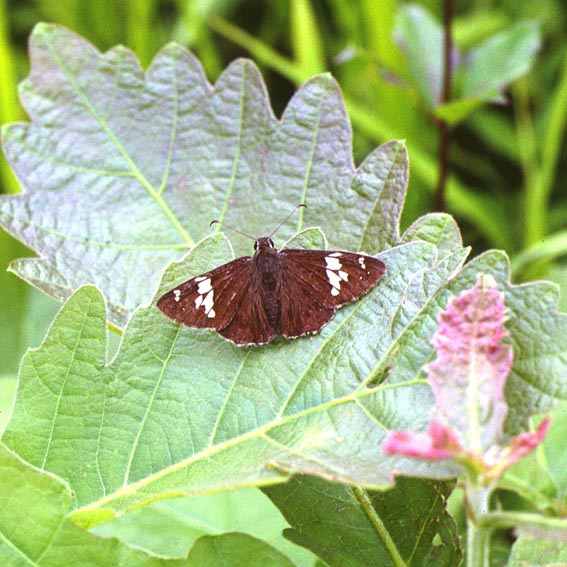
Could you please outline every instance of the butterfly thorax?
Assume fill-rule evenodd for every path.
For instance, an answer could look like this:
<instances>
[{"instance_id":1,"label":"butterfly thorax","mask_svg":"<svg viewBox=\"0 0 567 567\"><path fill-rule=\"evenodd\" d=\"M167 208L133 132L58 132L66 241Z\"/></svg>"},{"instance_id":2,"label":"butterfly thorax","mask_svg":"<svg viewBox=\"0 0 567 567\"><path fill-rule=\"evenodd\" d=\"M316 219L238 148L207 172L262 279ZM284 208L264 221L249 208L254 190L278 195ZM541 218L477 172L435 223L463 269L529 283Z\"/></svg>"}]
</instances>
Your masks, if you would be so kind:
<instances>
[{"instance_id":1,"label":"butterfly thorax","mask_svg":"<svg viewBox=\"0 0 567 567\"><path fill-rule=\"evenodd\" d=\"M260 238L255 243L255 253L253 259L260 286L263 306L268 320L274 328L278 327L280 315L280 297L281 267L279 253L274 246L273 241L269 238Z\"/></svg>"}]
</instances>

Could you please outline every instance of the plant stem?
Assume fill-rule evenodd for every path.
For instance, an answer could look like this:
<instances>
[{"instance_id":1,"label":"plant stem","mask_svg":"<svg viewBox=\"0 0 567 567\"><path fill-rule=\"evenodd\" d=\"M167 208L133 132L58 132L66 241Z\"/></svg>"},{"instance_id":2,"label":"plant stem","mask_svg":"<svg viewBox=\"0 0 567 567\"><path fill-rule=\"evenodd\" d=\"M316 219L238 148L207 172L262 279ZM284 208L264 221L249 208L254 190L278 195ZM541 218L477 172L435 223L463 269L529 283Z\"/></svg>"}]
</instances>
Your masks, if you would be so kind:
<instances>
[{"instance_id":1,"label":"plant stem","mask_svg":"<svg viewBox=\"0 0 567 567\"><path fill-rule=\"evenodd\" d=\"M445 120L438 120L439 136L439 173L436 194L436 200L435 209L442 212L445 208L445 193L448 171L448 165L451 139L449 126ZM444 0L444 34L443 81L440 104L444 104L448 102L450 98L452 76L451 69L452 37L451 29L452 17L452 0Z\"/></svg>"},{"instance_id":2,"label":"plant stem","mask_svg":"<svg viewBox=\"0 0 567 567\"><path fill-rule=\"evenodd\" d=\"M467 548L466 559L467 567L489 567L489 547L491 530L490 529L478 527L473 518L467 518Z\"/></svg>"},{"instance_id":3,"label":"plant stem","mask_svg":"<svg viewBox=\"0 0 567 567\"><path fill-rule=\"evenodd\" d=\"M492 531L492 526L484 526L480 520L489 513L489 500L492 489L478 483L478 479L469 476L465 490L465 494L467 506L467 546L466 561L467 567L489 567L490 551L490 539Z\"/></svg>"}]
</instances>

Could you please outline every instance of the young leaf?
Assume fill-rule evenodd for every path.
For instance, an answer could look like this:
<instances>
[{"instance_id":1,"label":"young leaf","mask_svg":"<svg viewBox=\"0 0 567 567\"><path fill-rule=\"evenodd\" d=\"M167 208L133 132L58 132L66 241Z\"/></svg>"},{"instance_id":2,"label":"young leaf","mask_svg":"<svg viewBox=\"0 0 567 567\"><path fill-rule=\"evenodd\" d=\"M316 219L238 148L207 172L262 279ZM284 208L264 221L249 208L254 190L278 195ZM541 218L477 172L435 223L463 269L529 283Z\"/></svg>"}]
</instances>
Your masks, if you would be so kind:
<instances>
[{"instance_id":1,"label":"young leaf","mask_svg":"<svg viewBox=\"0 0 567 567\"><path fill-rule=\"evenodd\" d=\"M545 436L549 427L549 420L543 420L535 433L523 433L513 438L505 450L500 447L507 407L504 397L504 386L512 364L513 353L510 347L500 343L507 334L504 328L505 314L504 295L496 289L496 281L490 276L480 274L474 287L450 301L446 309L439 314L439 328L431 341L436 350L436 359L427 366L428 377L435 399L435 407L427 433L403 431L391 431L383 447L386 453L403 455L426 460L452 460L484 474L489 480L498 479L507 468L537 447Z\"/></svg>"},{"instance_id":2,"label":"young leaf","mask_svg":"<svg viewBox=\"0 0 567 567\"><path fill-rule=\"evenodd\" d=\"M484 43L468 54L463 66L462 89L462 97L489 100L502 101L502 91L514 80L527 73L531 67L541 43L538 21L524 21L511 26L504 31L488 39Z\"/></svg>"},{"instance_id":3,"label":"young leaf","mask_svg":"<svg viewBox=\"0 0 567 567\"><path fill-rule=\"evenodd\" d=\"M439 317L439 328L431 341L436 351L436 360L427 366L428 377L436 403L436 414L460 439L462 444L470 450L481 452L492 446L500 438L507 409L504 399L504 385L512 365L513 353L510 347L501 343L507 333L504 328L505 315L504 296L497 288L493 278L479 275L477 283L472 289L453 299Z\"/></svg>"},{"instance_id":4,"label":"young leaf","mask_svg":"<svg viewBox=\"0 0 567 567\"><path fill-rule=\"evenodd\" d=\"M71 491L67 485L49 473L42 472L23 461L0 443L0 531L2 538L0 545L0 564L7 566L16 565L42 567L73 564L103 567L188 567L195 564L185 559L170 560L161 559L125 545L116 539L104 539L84 531L65 518L72 504Z\"/></svg>"},{"instance_id":5,"label":"young leaf","mask_svg":"<svg viewBox=\"0 0 567 567\"><path fill-rule=\"evenodd\" d=\"M173 43L160 50L145 76L133 54L120 46L103 55L81 38L58 26L41 24L36 27L29 43L33 69L21 88L21 99L33 121L3 128L4 150L26 193L0 199L0 223L41 256L13 263L14 272L61 301L86 282L96 284L107 296L110 319L123 328L135 308L152 300L163 267L186 252L193 244L211 232L209 221L218 219L260 237L300 201L308 204L277 235L284 239L309 223L323 227L333 246L373 253L394 242L404 194L398 189L407 182L407 158L403 144L394 141L378 149L356 171L352 160L351 129L337 84L329 75L320 75L299 88L279 121L274 118L260 73L250 61L237 60L221 75L213 89L207 82L198 61L182 47ZM237 255L250 254L250 242L235 238Z\"/></svg>"}]
</instances>

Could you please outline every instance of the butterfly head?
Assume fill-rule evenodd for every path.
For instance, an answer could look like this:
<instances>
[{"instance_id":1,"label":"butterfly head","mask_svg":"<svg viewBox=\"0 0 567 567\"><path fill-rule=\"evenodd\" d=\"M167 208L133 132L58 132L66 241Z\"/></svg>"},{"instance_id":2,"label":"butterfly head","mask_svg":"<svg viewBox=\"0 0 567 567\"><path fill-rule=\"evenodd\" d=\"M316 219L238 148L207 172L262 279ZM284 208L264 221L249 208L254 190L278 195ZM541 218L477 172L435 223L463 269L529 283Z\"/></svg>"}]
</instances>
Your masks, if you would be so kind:
<instances>
[{"instance_id":1,"label":"butterfly head","mask_svg":"<svg viewBox=\"0 0 567 567\"><path fill-rule=\"evenodd\" d=\"M268 249L274 249L275 247L274 243L272 239L268 237L264 237L256 240L254 246L254 250L258 253Z\"/></svg>"}]
</instances>

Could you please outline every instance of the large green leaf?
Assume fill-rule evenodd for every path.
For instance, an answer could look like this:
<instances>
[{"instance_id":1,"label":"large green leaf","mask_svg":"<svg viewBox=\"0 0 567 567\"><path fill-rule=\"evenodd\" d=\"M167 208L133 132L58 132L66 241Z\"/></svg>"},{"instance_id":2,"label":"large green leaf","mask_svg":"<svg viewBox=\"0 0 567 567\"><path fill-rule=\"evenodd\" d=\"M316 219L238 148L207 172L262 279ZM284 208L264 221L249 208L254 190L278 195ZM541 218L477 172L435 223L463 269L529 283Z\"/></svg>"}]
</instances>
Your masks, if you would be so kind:
<instances>
[{"instance_id":1,"label":"large green leaf","mask_svg":"<svg viewBox=\"0 0 567 567\"><path fill-rule=\"evenodd\" d=\"M58 26L40 24L35 28L30 45L32 72L21 86L21 99L32 119L32 124L16 123L3 128L3 144L8 159L26 192L0 200L0 223L42 257L14 262L13 271L61 301L84 283L95 283L106 295L112 322L123 327L134 309L152 299L163 267L211 232L209 221L219 219L260 237L298 202L308 203L280 232L284 239L308 224L321 225L335 246L374 252L395 241L403 194L394 202L388 195L407 180L407 158L402 143L393 142L375 151L356 172L352 159L351 130L337 84L329 75L320 75L304 85L291 100L280 122L273 115L261 75L252 62L240 59L230 66L212 88L205 78L199 62L181 46L172 43L159 52L145 76L132 53L120 46L103 55L85 40ZM237 253L250 253L250 242L235 238Z\"/></svg>"},{"instance_id":2,"label":"large green leaf","mask_svg":"<svg viewBox=\"0 0 567 567\"><path fill-rule=\"evenodd\" d=\"M212 492L250 485L262 485L283 481L289 472L301 472L372 488L389 485L394 468L411 474L444 477L454 472L442 466L383 456L380 445L388 429L424 429L432 399L421 370L433 352L428 340L436 326L435 315L448 298L473 284L478 272L491 272L499 282L506 282L508 264L501 253L488 253L460 269L464 253L447 216L435 215L423 219L408 230L409 241L380 255L390 269L384 281L366 297L343 310L315 337L290 341L278 340L265 347L237 348L212 332L183 328L165 319L156 308L140 308L132 319L115 360L105 367L105 307L99 292L93 287L81 288L60 313L43 345L24 358L13 415L3 440L30 462L63 476L75 490L77 522L96 523L159 497ZM558 355L564 350L566 318L553 313L553 304L545 305L545 284L509 288L506 284L512 338L518 354L510 397L509 432L525 427L525 416L543 406L558 404L565 389L565 367ZM229 256L230 250L221 234L204 239L183 263L172 266L171 273L193 275ZM550 335L541 347L543 319ZM554 385L555 396L545 396L550 379ZM537 355L542 347L550 354L544 361ZM514 394L522 389L521 400Z\"/></svg>"}]
</instances>

